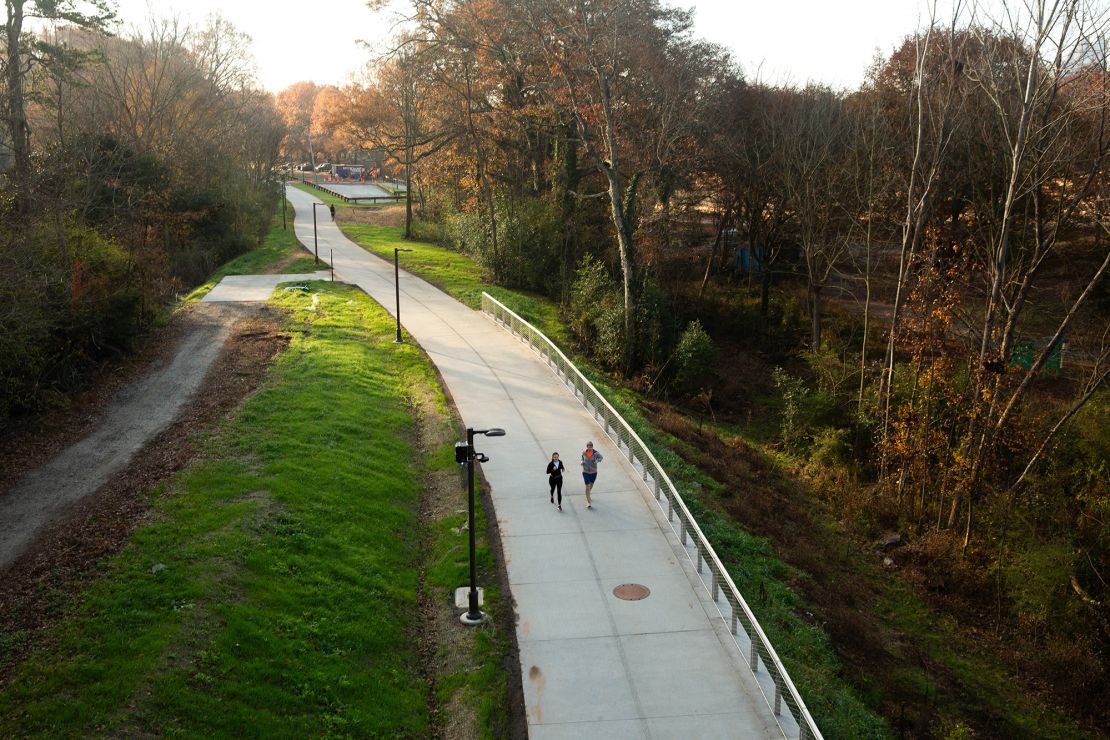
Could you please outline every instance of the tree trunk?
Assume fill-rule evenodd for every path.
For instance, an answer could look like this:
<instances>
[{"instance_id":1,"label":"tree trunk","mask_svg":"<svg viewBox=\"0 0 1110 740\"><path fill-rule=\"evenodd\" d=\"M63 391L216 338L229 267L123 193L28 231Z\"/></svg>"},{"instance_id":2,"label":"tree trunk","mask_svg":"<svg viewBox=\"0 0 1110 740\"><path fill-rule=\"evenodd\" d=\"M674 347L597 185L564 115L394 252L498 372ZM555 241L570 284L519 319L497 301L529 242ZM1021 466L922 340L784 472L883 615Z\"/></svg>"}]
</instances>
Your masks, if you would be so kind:
<instances>
[{"instance_id":1,"label":"tree trunk","mask_svg":"<svg viewBox=\"0 0 1110 740\"><path fill-rule=\"evenodd\" d=\"M474 122L473 113L473 91L469 64L465 70L466 93L465 98L467 127L475 149L476 166L478 178L485 198L491 238L491 261L495 277L500 277L502 262L499 256L498 245L498 229L492 188L488 179L484 150Z\"/></svg>"},{"instance_id":2,"label":"tree trunk","mask_svg":"<svg viewBox=\"0 0 1110 740\"><path fill-rule=\"evenodd\" d=\"M810 289L811 311L811 339L813 352L820 350L821 344L821 296L822 286L818 284L811 284Z\"/></svg>"},{"instance_id":3,"label":"tree trunk","mask_svg":"<svg viewBox=\"0 0 1110 740\"><path fill-rule=\"evenodd\" d=\"M624 295L625 361L626 371L630 369L635 335L634 319L635 297L634 271L636 266L634 240L636 191L640 178L640 173L634 174L626 190L622 189L619 152L616 136L617 122L612 106L612 94L609 80L605 73L597 69L598 88L604 121L604 136L606 157L599 157L597 151L590 151L607 180L612 219L617 233L622 272L622 284ZM592 150L585 120L579 115L577 120L583 143Z\"/></svg>"},{"instance_id":4,"label":"tree trunk","mask_svg":"<svg viewBox=\"0 0 1110 740\"><path fill-rule=\"evenodd\" d=\"M765 261L761 261L761 297L760 312L762 329L766 332L769 316L769 296L771 284L771 272Z\"/></svg>"},{"instance_id":5,"label":"tree trunk","mask_svg":"<svg viewBox=\"0 0 1110 740\"><path fill-rule=\"evenodd\" d=\"M25 217L31 210L31 174L29 128L26 116L23 93L22 54L20 39L23 24L25 0L6 0L7 20L6 48L7 120L13 158L13 179L16 189L16 210Z\"/></svg>"},{"instance_id":6,"label":"tree trunk","mask_svg":"<svg viewBox=\"0 0 1110 740\"><path fill-rule=\"evenodd\" d=\"M562 129L561 134L556 141L556 158L560 165L559 175L556 179L559 191L559 198L562 233L563 258L562 263L563 277L561 288L563 300L575 278L576 234L574 226L576 220L577 200L574 193L577 189L581 174L578 168L577 150L572 130L568 126Z\"/></svg>"},{"instance_id":7,"label":"tree trunk","mask_svg":"<svg viewBox=\"0 0 1110 740\"><path fill-rule=\"evenodd\" d=\"M871 268L872 236L872 219L869 217L865 240L865 298L863 318L863 330L860 363L860 379L857 403L857 414L862 414L867 368L867 359L872 291ZM870 201L869 203L869 214L870 216Z\"/></svg>"},{"instance_id":8,"label":"tree trunk","mask_svg":"<svg viewBox=\"0 0 1110 740\"><path fill-rule=\"evenodd\" d=\"M406 154L405 174L406 180L406 194L405 198L406 206L406 214L404 239L411 239L412 211L412 189L411 166L412 152L410 148Z\"/></svg>"},{"instance_id":9,"label":"tree trunk","mask_svg":"<svg viewBox=\"0 0 1110 740\"><path fill-rule=\"evenodd\" d=\"M722 243L724 233L726 226L729 223L730 217L726 212L720 219L715 240L712 246L698 294L699 299L702 297L709 281L710 276L715 258Z\"/></svg>"},{"instance_id":10,"label":"tree trunk","mask_svg":"<svg viewBox=\"0 0 1110 740\"><path fill-rule=\"evenodd\" d=\"M630 346L635 335L633 323L635 302L634 283L635 255L631 219L633 215L628 212L628 206L634 204L635 191L639 181L639 174L635 175L628 187L627 195L621 192L620 175L609 166L605 173L609 182L609 193L611 205L611 215L617 234L622 273L622 284L624 303L624 319L625 337Z\"/></svg>"}]
</instances>

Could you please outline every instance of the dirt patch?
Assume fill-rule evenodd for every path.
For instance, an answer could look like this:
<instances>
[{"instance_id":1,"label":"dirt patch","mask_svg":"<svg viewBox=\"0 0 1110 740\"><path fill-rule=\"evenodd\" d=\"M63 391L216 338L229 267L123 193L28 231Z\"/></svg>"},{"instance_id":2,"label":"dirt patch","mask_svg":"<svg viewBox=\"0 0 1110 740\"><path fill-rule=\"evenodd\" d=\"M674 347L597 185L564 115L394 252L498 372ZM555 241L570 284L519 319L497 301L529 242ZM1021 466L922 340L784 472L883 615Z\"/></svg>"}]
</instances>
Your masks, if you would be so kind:
<instances>
[{"instance_id":1,"label":"dirt patch","mask_svg":"<svg viewBox=\"0 0 1110 740\"><path fill-rule=\"evenodd\" d=\"M38 644L46 628L72 604L71 595L83 589L96 576L100 563L120 550L135 529L149 519L151 488L183 467L193 458L198 440L211 425L237 406L261 384L272 359L288 344L288 337L279 333L276 318L265 310L237 321L195 396L182 408L176 420L141 449L130 464L110 476L95 492L68 508L63 518L42 531L31 546L8 567L0 584L0 621L8 635L9 651L0 657L0 681L26 651ZM125 374L132 378L160 362L166 362L176 343L194 329L193 312L185 311L147 346L153 355L138 358ZM58 414L19 436L36 451L34 459L46 457L49 451L63 448L77 433L51 431L66 428L66 414ZM70 413L75 427L86 430L101 421L96 401L106 402L123 384L106 383L104 388L90 389ZM7 454L0 462L0 476L11 482L32 465Z\"/></svg>"},{"instance_id":2,"label":"dirt patch","mask_svg":"<svg viewBox=\"0 0 1110 740\"><path fill-rule=\"evenodd\" d=\"M282 274L288 266L302 259L306 256L305 252L301 250L295 250L267 268L266 272L269 274Z\"/></svg>"},{"instance_id":3,"label":"dirt patch","mask_svg":"<svg viewBox=\"0 0 1110 740\"><path fill-rule=\"evenodd\" d=\"M403 227L405 223L405 205L391 205L374 208L354 208L339 206L336 212L336 220L340 223L364 224L389 227Z\"/></svg>"}]
</instances>

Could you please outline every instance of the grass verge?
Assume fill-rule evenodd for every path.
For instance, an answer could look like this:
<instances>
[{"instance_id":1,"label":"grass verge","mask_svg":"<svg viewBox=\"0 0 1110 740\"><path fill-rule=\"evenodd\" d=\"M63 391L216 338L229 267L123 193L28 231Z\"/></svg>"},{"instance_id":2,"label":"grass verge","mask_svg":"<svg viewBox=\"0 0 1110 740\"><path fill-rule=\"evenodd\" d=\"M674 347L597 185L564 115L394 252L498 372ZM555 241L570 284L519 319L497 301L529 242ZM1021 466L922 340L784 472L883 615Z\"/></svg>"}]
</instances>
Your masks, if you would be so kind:
<instances>
[{"instance_id":1,"label":"grass verge","mask_svg":"<svg viewBox=\"0 0 1110 740\"><path fill-rule=\"evenodd\" d=\"M435 714L429 679L420 671L418 589L425 557L418 534L426 527L419 510L425 473L454 465L449 442L417 450L412 398L418 392L447 418L434 370L417 347L393 344L392 320L359 290L327 283L310 283L313 293L279 293L273 301L288 312L289 349L276 361L271 381L210 439L200 461L151 493L154 523L139 530L41 647L23 663L0 693L0 736L194 735L426 737L434 733ZM500 637L483 631L461 648L471 666L477 659L496 667L491 671L460 671L439 682L440 702L465 693L487 704L490 723L503 709L503 677L496 671ZM459 584L465 537L438 521L429 536L435 558L428 581ZM484 547L480 561L488 568L492 557Z\"/></svg>"},{"instance_id":2,"label":"grass verge","mask_svg":"<svg viewBox=\"0 0 1110 740\"><path fill-rule=\"evenodd\" d=\"M534 325L563 347L570 347L569 335L562 324L557 305L544 297L506 289L489 283L480 266L465 255L431 243L404 239L402 228L360 224L344 223L339 225L345 235L368 251L390 261L394 259L394 248L399 247L412 251L399 254L398 260L401 267L441 289L472 308L480 308L482 292L487 292Z\"/></svg>"}]
</instances>

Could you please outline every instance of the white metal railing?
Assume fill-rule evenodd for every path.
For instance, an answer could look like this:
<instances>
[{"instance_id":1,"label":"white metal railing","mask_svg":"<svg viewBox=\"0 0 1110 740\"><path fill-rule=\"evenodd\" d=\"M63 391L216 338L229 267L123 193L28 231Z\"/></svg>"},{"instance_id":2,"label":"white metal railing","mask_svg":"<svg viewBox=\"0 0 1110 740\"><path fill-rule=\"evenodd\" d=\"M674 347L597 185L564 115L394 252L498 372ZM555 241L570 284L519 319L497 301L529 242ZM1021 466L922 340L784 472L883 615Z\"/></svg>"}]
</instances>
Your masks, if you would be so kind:
<instances>
[{"instance_id":1,"label":"white metal railing","mask_svg":"<svg viewBox=\"0 0 1110 740\"><path fill-rule=\"evenodd\" d=\"M802 740L824 740L822 735L756 618L663 468L633 429L559 348L540 331L487 293L482 293L482 310L532 347L570 388L578 399L627 457L653 491L655 497L699 574L722 618L729 627L737 647L753 674L784 735ZM782 715L783 704L789 713Z\"/></svg>"}]
</instances>

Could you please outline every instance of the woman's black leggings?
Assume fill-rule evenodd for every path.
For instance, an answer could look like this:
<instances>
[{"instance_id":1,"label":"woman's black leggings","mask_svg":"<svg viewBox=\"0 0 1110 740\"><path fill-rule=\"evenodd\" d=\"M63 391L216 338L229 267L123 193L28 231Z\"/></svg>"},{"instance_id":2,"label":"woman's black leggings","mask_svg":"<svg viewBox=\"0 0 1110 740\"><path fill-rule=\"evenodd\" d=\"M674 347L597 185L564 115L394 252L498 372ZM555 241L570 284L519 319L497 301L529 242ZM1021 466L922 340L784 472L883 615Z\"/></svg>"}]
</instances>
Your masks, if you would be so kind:
<instances>
[{"instance_id":1,"label":"woman's black leggings","mask_svg":"<svg viewBox=\"0 0 1110 740\"><path fill-rule=\"evenodd\" d=\"M549 482L552 496L554 496L557 491L558 493L558 504L561 505L561 499L562 497L561 492L563 479L562 476L557 477L553 476L549 476Z\"/></svg>"}]
</instances>

